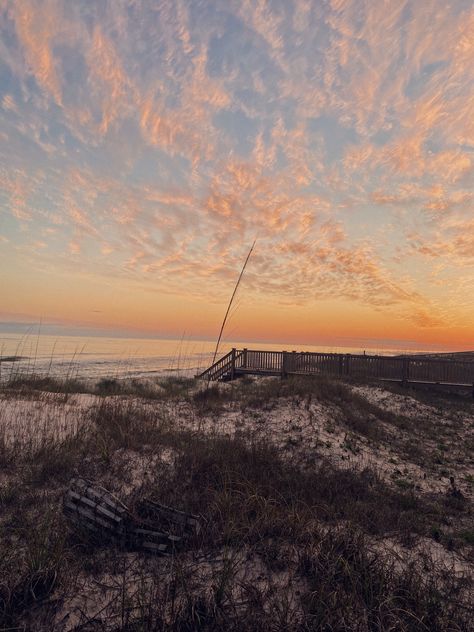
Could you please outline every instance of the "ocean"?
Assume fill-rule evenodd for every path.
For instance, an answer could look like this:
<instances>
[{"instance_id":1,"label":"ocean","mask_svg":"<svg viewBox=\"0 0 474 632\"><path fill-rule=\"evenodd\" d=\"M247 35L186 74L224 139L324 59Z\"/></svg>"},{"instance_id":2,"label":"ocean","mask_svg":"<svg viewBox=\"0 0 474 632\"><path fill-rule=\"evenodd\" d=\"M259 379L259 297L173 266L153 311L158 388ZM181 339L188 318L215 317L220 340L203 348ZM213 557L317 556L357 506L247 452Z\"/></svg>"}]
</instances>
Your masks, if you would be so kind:
<instances>
[{"instance_id":1,"label":"ocean","mask_svg":"<svg viewBox=\"0 0 474 632\"><path fill-rule=\"evenodd\" d=\"M52 377L92 379L109 378L149 378L169 375L192 376L208 367L212 362L216 341L200 341L185 339L175 340L155 338L124 338L120 337L47 335L0 333L0 380L4 381L15 375L48 375ZM318 346L275 343L241 342L224 341L219 347L218 358L228 352L232 347L265 350L288 350L343 353L360 353L392 355L408 352L415 353L423 350L413 348L405 349L376 346ZM12 357L18 358L13 362Z\"/></svg>"}]
</instances>

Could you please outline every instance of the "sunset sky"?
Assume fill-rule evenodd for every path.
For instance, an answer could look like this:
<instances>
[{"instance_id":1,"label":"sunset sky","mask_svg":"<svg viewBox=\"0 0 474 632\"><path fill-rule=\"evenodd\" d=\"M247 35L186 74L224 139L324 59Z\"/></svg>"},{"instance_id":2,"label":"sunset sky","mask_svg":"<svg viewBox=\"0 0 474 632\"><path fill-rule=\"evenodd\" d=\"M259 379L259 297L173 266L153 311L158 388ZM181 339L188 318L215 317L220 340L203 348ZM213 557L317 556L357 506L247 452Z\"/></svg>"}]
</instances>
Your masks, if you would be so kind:
<instances>
[{"instance_id":1,"label":"sunset sky","mask_svg":"<svg viewBox=\"0 0 474 632\"><path fill-rule=\"evenodd\" d=\"M40 322L170 336L214 337L250 245L257 239L226 335L237 339L315 344L343 338L385 340L474 349L474 12L471 0L312 0L73 0L0 0L0 322Z\"/></svg>"}]
</instances>

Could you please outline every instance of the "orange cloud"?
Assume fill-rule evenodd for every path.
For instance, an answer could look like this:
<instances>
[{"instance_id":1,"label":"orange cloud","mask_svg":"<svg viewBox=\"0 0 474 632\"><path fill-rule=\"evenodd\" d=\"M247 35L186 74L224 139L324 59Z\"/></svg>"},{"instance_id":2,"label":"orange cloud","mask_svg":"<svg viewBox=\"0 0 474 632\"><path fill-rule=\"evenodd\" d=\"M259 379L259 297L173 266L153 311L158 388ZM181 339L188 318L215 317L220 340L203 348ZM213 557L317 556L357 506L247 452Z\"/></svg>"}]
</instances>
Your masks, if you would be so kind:
<instances>
[{"instance_id":1,"label":"orange cloud","mask_svg":"<svg viewBox=\"0 0 474 632\"><path fill-rule=\"evenodd\" d=\"M90 48L88 52L88 62L92 84L101 101L101 111L102 119L98 131L102 135L106 134L109 128L129 107L130 96L133 96L134 88L127 76L112 41L103 33L100 27L96 26L94 32Z\"/></svg>"},{"instance_id":2,"label":"orange cloud","mask_svg":"<svg viewBox=\"0 0 474 632\"><path fill-rule=\"evenodd\" d=\"M20 170L15 170L9 173L4 169L0 169L0 190L2 190L9 196L10 210L12 215L18 220L23 221L27 221L32 219L32 213L29 207L28 199L39 183L39 179L28 175L24 172Z\"/></svg>"},{"instance_id":3,"label":"orange cloud","mask_svg":"<svg viewBox=\"0 0 474 632\"><path fill-rule=\"evenodd\" d=\"M52 95L58 104L62 104L62 92L58 64L52 53L52 41L60 28L61 20L57 3L46 2L41 5L30 0L23 0L19 2L15 2L11 5L11 14L14 21L18 37L22 45L26 62L31 72L39 84Z\"/></svg>"},{"instance_id":4,"label":"orange cloud","mask_svg":"<svg viewBox=\"0 0 474 632\"><path fill-rule=\"evenodd\" d=\"M113 4L104 12L97 4L27 1L2 3L14 23L17 37L0 44L0 52L17 81L2 99L1 157L5 164L0 180L12 216L18 251L33 269L55 270L135 288L144 305L151 294L225 300L251 242L259 237L245 281L249 298L265 305L297 304L311 313L331 301L358 312L358 328L387 323L398 331L449 327L467 313L473 254L470 181L473 171L474 104L469 91L473 79L474 14L462 4L364 2L333 0L329 3L249 1L214 12L183 2ZM222 108L234 123L221 123ZM272 309L262 306L268 321Z\"/></svg>"}]
</instances>

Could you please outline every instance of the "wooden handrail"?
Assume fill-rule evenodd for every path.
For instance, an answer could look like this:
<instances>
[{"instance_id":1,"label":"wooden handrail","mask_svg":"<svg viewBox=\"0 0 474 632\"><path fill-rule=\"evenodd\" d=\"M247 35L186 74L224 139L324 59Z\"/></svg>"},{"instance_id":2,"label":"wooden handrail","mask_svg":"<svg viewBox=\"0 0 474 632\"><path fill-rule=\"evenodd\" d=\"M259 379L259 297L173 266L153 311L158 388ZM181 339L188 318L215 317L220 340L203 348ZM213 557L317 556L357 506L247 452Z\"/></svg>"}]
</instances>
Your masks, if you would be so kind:
<instances>
[{"instance_id":1,"label":"wooden handrail","mask_svg":"<svg viewBox=\"0 0 474 632\"><path fill-rule=\"evenodd\" d=\"M405 355L393 356L307 352L293 352L244 349L233 349L207 369L195 377L211 380L217 380L228 374L229 378L245 373L268 374L285 376L295 374L323 374L381 379L398 380L405 383L413 381L452 384L474 384L474 362L467 360L456 360L429 358Z\"/></svg>"},{"instance_id":2,"label":"wooden handrail","mask_svg":"<svg viewBox=\"0 0 474 632\"><path fill-rule=\"evenodd\" d=\"M202 373L197 375L196 378L199 379L218 380L228 372L232 372L242 364L241 360L243 356L243 351L237 352L236 348L231 350L231 351L217 361Z\"/></svg>"}]
</instances>

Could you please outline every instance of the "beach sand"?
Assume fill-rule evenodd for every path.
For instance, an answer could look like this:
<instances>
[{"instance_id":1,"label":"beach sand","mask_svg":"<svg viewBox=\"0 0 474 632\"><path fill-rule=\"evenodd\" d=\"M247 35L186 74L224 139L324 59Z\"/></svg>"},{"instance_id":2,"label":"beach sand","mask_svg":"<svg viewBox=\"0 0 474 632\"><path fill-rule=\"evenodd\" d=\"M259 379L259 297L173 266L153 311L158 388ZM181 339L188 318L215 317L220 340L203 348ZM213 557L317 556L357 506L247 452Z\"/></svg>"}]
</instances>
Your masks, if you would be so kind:
<instances>
[{"instance_id":1,"label":"beach sand","mask_svg":"<svg viewBox=\"0 0 474 632\"><path fill-rule=\"evenodd\" d=\"M186 603L202 599L216 608L216 586L229 573L219 597L226 606L215 619L249 622L251 606L262 620L273 621L275 604L286 604L280 615L293 630L309 622L304 597L313 591L314 573L302 571L303 558L320 559L327 538L363 539L364 553L394 572L404 573L410 564L430 568L434 578L445 574L471 581L474 562L472 503L474 482L474 405L467 399L389 389L372 384L349 384L262 378L215 385L176 380L147 386L147 397L137 395L129 385L127 394L47 392L26 388L18 390L4 389L0 396L1 485L3 546L14 543L18 563L28 578L25 554L33 544L23 531L39 520L45 531L46 569L58 565L46 606L44 597L5 606L9 624L36 625L36 629L72 630L94 619L110 630L124 614L124 601L135 604L126 615L136 620L140 594L161 604L152 616L170 625L173 618L185 617ZM73 475L81 475L105 486L130 504L147 494L196 512L201 509L205 520L214 521L206 542L168 558L147 558L137 553L96 549L86 552L71 536L60 510L61 497ZM314 493L306 488L295 506L284 490L289 534L282 526L279 494L268 492L264 471L245 482L239 460L225 471L225 462L213 452L218 444L223 451L231 444L247 459L247 451L269 449L278 466L279 477L285 468L312 481ZM234 494L240 494L243 506L259 501L245 523L236 525ZM226 476L232 498L223 498L224 490L194 489L203 480L220 486ZM171 609L169 591L179 569L182 584ZM358 627L346 629L366 629L361 623L367 616L357 594ZM3 568L4 585L10 581L9 594L15 594L15 579ZM377 503L393 517L382 518L373 514ZM233 523L215 513L217 503L221 513L226 505ZM61 534L61 556L56 560L53 546L58 546L58 528ZM334 493L324 487L332 475ZM254 587L255 603L249 601L250 585ZM304 517L295 522L296 506ZM399 498L399 510L391 505ZM75 568L73 582L68 571ZM168 585L168 593L157 586Z\"/></svg>"}]
</instances>

